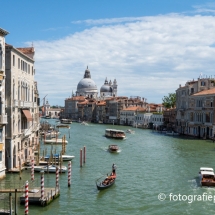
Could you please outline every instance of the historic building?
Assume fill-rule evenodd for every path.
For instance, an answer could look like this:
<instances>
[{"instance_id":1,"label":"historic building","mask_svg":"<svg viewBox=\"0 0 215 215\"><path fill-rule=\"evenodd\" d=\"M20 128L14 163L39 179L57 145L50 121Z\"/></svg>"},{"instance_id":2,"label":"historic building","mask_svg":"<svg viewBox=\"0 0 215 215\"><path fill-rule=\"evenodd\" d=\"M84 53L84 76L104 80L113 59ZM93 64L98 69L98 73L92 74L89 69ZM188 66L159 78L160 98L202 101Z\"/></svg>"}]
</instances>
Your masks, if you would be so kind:
<instances>
[{"instance_id":1,"label":"historic building","mask_svg":"<svg viewBox=\"0 0 215 215\"><path fill-rule=\"evenodd\" d=\"M5 37L8 33L7 31L1 28L0 29L0 96L1 94L0 99L0 178L6 177L5 176L5 169L6 171L5 163L5 126L7 123L7 115L5 112L5 76L6 78L5 69Z\"/></svg>"},{"instance_id":2,"label":"historic building","mask_svg":"<svg viewBox=\"0 0 215 215\"><path fill-rule=\"evenodd\" d=\"M6 84L6 110L8 117L8 123L6 127L6 166L8 170L18 167L22 165L27 161L34 156L34 150L37 150L37 147L39 139L38 135L39 127L39 95L37 87L37 83L34 79L35 74L34 63L34 56L35 52L33 47L25 48L16 48L11 45L7 44L5 45L6 51L6 75L7 79Z\"/></svg>"},{"instance_id":3,"label":"historic building","mask_svg":"<svg viewBox=\"0 0 215 215\"><path fill-rule=\"evenodd\" d=\"M180 84L179 87L176 91L176 113L177 111L176 120L176 131L182 134L186 134L203 138L210 137L214 136L213 127L214 120L213 118L214 112L213 114L214 105L213 96L215 85L215 78L203 78L201 77L196 80L188 81L183 88Z\"/></svg>"},{"instance_id":4,"label":"historic building","mask_svg":"<svg viewBox=\"0 0 215 215\"><path fill-rule=\"evenodd\" d=\"M95 83L91 78L90 70L88 69L88 65L87 68L85 71L84 78L80 80L80 81L77 86L76 96L82 96L90 98L96 98L97 100L98 92L97 87Z\"/></svg>"},{"instance_id":5,"label":"historic building","mask_svg":"<svg viewBox=\"0 0 215 215\"><path fill-rule=\"evenodd\" d=\"M105 99L111 97L117 97L117 82L115 78L112 85L112 81L110 79L109 83L106 77L104 84L100 89L100 97L101 99Z\"/></svg>"}]
</instances>

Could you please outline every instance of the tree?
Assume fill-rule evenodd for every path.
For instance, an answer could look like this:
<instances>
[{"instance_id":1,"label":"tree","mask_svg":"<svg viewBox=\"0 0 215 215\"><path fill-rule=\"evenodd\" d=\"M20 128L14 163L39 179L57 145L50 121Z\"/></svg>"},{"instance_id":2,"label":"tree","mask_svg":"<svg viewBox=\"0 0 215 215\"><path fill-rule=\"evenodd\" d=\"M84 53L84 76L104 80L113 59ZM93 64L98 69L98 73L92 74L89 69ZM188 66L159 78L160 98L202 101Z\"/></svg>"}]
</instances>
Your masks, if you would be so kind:
<instances>
[{"instance_id":1,"label":"tree","mask_svg":"<svg viewBox=\"0 0 215 215\"><path fill-rule=\"evenodd\" d=\"M168 96L164 96L163 100L162 98L163 103L162 103L166 108L170 108L175 106L176 104L176 93L169 93Z\"/></svg>"}]
</instances>

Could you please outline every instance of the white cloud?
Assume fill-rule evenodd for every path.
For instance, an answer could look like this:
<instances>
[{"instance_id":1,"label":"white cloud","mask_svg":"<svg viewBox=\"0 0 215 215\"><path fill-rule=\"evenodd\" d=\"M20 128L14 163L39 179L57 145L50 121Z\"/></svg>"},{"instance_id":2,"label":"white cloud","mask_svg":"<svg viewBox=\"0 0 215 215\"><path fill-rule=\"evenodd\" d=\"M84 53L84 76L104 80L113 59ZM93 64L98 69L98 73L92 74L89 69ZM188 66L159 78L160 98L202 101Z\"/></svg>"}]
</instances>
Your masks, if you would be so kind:
<instances>
[{"instance_id":1,"label":"white cloud","mask_svg":"<svg viewBox=\"0 0 215 215\"><path fill-rule=\"evenodd\" d=\"M75 92L78 83L83 77L87 64L91 71L91 75L99 90L103 84L106 77L112 80L116 77L118 84L118 95L127 96L134 95L146 97L148 102L155 102L160 103L164 95L175 91L180 84L184 85L186 81L198 77L201 72L207 75L213 75L215 66L214 56L215 56L215 16L200 16L202 15L189 16L173 14L168 15L149 17L126 18L105 20L91 20L90 22L95 24L108 23L108 25L96 26L87 29L81 32L77 32L59 40L51 41L34 41L35 51L36 49L35 64L37 72L36 77L41 98L47 94L51 104L64 104L64 99L72 94L72 90Z\"/></svg>"}]
</instances>

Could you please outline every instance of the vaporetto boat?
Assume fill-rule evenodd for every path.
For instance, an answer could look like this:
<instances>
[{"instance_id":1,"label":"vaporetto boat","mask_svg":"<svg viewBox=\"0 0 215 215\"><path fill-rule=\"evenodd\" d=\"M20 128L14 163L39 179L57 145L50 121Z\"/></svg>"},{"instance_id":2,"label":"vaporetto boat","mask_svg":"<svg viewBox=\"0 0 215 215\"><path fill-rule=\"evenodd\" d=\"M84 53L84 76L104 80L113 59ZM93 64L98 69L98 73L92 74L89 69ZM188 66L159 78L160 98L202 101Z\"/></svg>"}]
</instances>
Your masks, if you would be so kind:
<instances>
[{"instance_id":1,"label":"vaporetto boat","mask_svg":"<svg viewBox=\"0 0 215 215\"><path fill-rule=\"evenodd\" d=\"M122 139L124 139L126 136L124 131L122 130L110 129L106 129L105 132L105 136L109 138Z\"/></svg>"}]
</instances>

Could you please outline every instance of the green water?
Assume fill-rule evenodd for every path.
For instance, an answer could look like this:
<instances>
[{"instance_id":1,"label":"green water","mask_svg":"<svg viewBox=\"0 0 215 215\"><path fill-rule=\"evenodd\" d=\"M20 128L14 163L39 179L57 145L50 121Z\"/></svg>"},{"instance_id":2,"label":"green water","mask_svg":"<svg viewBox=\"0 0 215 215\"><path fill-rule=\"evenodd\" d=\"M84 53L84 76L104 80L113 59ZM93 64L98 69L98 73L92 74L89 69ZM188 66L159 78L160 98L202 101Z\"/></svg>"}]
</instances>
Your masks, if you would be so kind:
<instances>
[{"instance_id":1,"label":"green water","mask_svg":"<svg viewBox=\"0 0 215 215\"><path fill-rule=\"evenodd\" d=\"M72 123L70 131L70 140L69 138L69 129L60 129L61 134L65 134L69 142L65 153L76 156L72 163L72 183L69 189L67 185L67 174L60 175L61 196L47 207L29 206L29 215L44 214L44 215L77 214L145 214L149 215L160 214L214 214L215 206L214 201L206 200L189 202L183 200L179 201L174 197L175 201L169 197L170 192L174 195L191 195L201 195L205 193L214 197L215 193L215 188L203 188L199 186L198 174L199 168L203 166L210 167L214 167L215 155L215 144L211 141L193 139L168 136L148 130L137 129L133 128L136 134L127 134L126 140L118 140L108 139L104 137L105 128L113 128L125 130L130 127L107 125L89 124L89 126L84 126L78 123ZM111 171L111 167L114 162L117 166L117 177L115 185L108 189L103 191L98 191L95 184L95 180L105 174ZM86 163L81 169L79 165L79 157L80 149L86 146L87 155ZM55 185L55 174L45 174L45 186L52 187ZM118 144L120 151L118 154L112 154L107 151L108 144ZM19 176L16 174L9 174L5 181L19 181ZM30 179L30 170L25 170L22 174L22 180ZM159 201L157 195L163 192L166 196L165 201ZM18 214L24 214L24 206L18 205ZM36 181L39 182L40 174L35 174ZM45 146L49 152L51 146L47 146L41 145L42 150ZM56 147L57 152L61 151L61 146ZM53 119L49 122L55 122Z\"/></svg>"}]
</instances>

